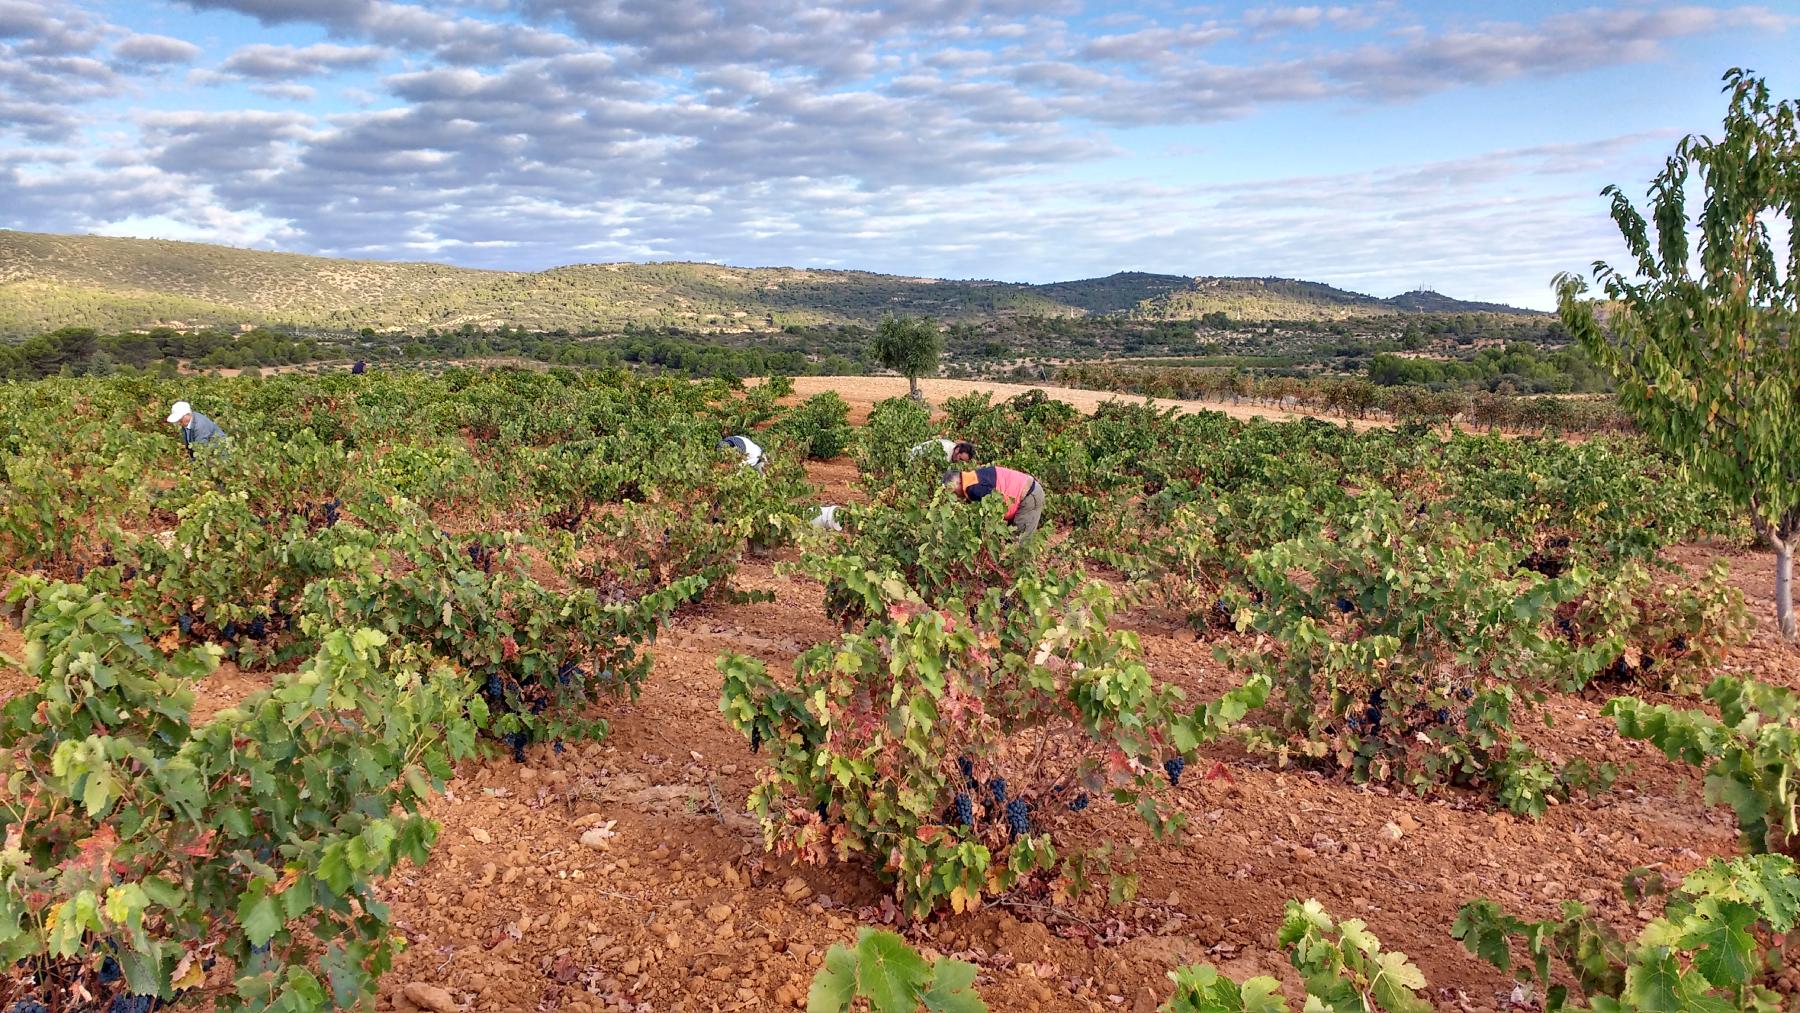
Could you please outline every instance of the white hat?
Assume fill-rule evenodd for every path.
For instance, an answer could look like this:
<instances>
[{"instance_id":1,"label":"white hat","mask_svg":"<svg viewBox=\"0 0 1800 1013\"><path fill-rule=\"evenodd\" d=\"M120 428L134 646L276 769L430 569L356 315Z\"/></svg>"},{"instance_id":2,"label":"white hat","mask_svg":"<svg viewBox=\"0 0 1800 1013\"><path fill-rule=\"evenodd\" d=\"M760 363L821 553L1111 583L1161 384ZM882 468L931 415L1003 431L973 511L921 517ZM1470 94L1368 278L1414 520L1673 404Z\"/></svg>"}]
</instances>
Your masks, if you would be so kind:
<instances>
[{"instance_id":1,"label":"white hat","mask_svg":"<svg viewBox=\"0 0 1800 1013\"><path fill-rule=\"evenodd\" d=\"M167 422L172 423L179 423L183 417L191 412L191 405L185 401L176 401L172 407Z\"/></svg>"}]
</instances>

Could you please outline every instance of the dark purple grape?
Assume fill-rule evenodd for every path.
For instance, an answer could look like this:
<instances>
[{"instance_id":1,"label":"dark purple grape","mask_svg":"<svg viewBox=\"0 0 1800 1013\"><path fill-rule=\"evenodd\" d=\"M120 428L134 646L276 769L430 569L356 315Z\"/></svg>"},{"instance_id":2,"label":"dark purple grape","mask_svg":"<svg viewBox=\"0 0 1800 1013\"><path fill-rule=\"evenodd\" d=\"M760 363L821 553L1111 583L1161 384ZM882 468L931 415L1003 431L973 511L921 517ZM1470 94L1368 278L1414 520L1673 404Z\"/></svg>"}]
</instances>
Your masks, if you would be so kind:
<instances>
[{"instance_id":1,"label":"dark purple grape","mask_svg":"<svg viewBox=\"0 0 1800 1013\"><path fill-rule=\"evenodd\" d=\"M151 1013L161 1007L162 1003L158 997L151 995L121 995L113 998L107 1008L107 1013Z\"/></svg>"},{"instance_id":2,"label":"dark purple grape","mask_svg":"<svg viewBox=\"0 0 1800 1013\"><path fill-rule=\"evenodd\" d=\"M1014 799L1006 804L1005 815L1010 838L1014 839L1030 832L1030 826L1028 818L1028 808L1024 800Z\"/></svg>"},{"instance_id":3,"label":"dark purple grape","mask_svg":"<svg viewBox=\"0 0 1800 1013\"><path fill-rule=\"evenodd\" d=\"M974 812L972 800L966 793L958 793L954 799L954 811L957 824L966 827L972 826L974 821Z\"/></svg>"},{"instance_id":4,"label":"dark purple grape","mask_svg":"<svg viewBox=\"0 0 1800 1013\"><path fill-rule=\"evenodd\" d=\"M1086 809L1090 803L1090 799L1088 794L1084 792L1069 803L1069 810L1076 812L1080 812Z\"/></svg>"},{"instance_id":5,"label":"dark purple grape","mask_svg":"<svg viewBox=\"0 0 1800 1013\"><path fill-rule=\"evenodd\" d=\"M977 784L973 771L972 761L966 756L959 756L956 761L958 769L969 785L973 786Z\"/></svg>"},{"instance_id":6,"label":"dark purple grape","mask_svg":"<svg viewBox=\"0 0 1800 1013\"><path fill-rule=\"evenodd\" d=\"M988 783L988 788L996 805L1004 805L1007 801L1007 783L1004 778L994 777Z\"/></svg>"},{"instance_id":7,"label":"dark purple grape","mask_svg":"<svg viewBox=\"0 0 1800 1013\"><path fill-rule=\"evenodd\" d=\"M750 748L753 754L759 752L762 741L762 737L761 728L752 726L750 738Z\"/></svg>"},{"instance_id":8,"label":"dark purple grape","mask_svg":"<svg viewBox=\"0 0 1800 1013\"><path fill-rule=\"evenodd\" d=\"M114 983L121 979L122 973L120 966L113 956L108 955L103 958L97 973L97 979L101 985Z\"/></svg>"},{"instance_id":9,"label":"dark purple grape","mask_svg":"<svg viewBox=\"0 0 1800 1013\"><path fill-rule=\"evenodd\" d=\"M192 636L193 616L189 614L183 613L178 616L178 628L183 636Z\"/></svg>"},{"instance_id":10,"label":"dark purple grape","mask_svg":"<svg viewBox=\"0 0 1800 1013\"><path fill-rule=\"evenodd\" d=\"M1341 596L1337 598L1335 605L1338 611L1342 613L1348 613L1354 610L1355 606L1351 599Z\"/></svg>"},{"instance_id":11,"label":"dark purple grape","mask_svg":"<svg viewBox=\"0 0 1800 1013\"><path fill-rule=\"evenodd\" d=\"M1164 760L1163 767L1171 785L1172 786L1179 786L1181 775L1185 768L1185 761L1180 755Z\"/></svg>"},{"instance_id":12,"label":"dark purple grape","mask_svg":"<svg viewBox=\"0 0 1800 1013\"><path fill-rule=\"evenodd\" d=\"M17 1001L8 1009L7 1013L49 1013L48 1007L35 997L27 997Z\"/></svg>"}]
</instances>

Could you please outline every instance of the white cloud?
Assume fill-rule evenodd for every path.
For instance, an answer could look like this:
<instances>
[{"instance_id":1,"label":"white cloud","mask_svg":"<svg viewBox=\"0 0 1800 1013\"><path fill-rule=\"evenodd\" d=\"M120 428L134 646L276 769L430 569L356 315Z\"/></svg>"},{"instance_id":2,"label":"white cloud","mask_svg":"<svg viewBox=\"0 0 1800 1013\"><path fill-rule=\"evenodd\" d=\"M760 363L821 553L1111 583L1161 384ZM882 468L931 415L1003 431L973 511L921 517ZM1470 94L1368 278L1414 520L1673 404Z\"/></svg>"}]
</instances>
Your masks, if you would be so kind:
<instances>
[{"instance_id":1,"label":"white cloud","mask_svg":"<svg viewBox=\"0 0 1800 1013\"><path fill-rule=\"evenodd\" d=\"M1500 285L1477 266L1526 278L1570 245L1555 234L1592 217L1594 180L1644 144L1643 137L1511 151L1358 175L1329 173L1223 187L1180 185L1136 167L1122 154L1127 130L1170 130L1165 152L1211 147L1201 125L1308 105L1335 110L1523 79L1541 83L1600 66L1663 59L1681 40L1726 32L1783 32L1793 19L1759 7L1630 4L1568 11L1534 21L1474 22L1438 15L1443 27L1421 29L1393 2L1264 7L1237 16L1146 7L1097 28L1074 17L1074 4L1021 0L482 0L430 5L383 0L185 0L190 8L233 11L275 28L185 79L188 87L233 82L268 100L262 109L179 108L166 67L194 61L200 48L177 37L134 34L64 0L0 0L0 196L12 225L42 228L152 228L329 253L389 256L426 251L485 266L546 266L584 252L750 262L841 263L923 273L1106 273L1118 268L1303 274L1388 288L1386 271L1430 273L1482 296ZM55 167L8 154L26 148L85 152ZM126 114L121 99L155 88L154 112Z\"/></svg>"}]
</instances>

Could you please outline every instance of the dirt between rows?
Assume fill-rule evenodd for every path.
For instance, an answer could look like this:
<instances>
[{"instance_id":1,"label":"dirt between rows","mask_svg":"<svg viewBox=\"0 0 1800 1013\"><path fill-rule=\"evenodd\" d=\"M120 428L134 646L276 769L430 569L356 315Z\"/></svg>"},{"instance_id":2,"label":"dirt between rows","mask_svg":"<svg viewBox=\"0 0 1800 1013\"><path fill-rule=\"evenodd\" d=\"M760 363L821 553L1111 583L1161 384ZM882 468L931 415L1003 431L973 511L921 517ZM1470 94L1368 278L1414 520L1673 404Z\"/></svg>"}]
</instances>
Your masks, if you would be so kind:
<instances>
[{"instance_id":1,"label":"dirt between rows","mask_svg":"<svg viewBox=\"0 0 1800 1013\"><path fill-rule=\"evenodd\" d=\"M941 404L944 399L975 393L989 393L996 403L1035 389L1043 392L1049 397L1066 402L1084 413L1093 413L1103 402L1141 403L1148 400L1160 408L1173 408L1182 412L1216 411L1238 419L1262 418L1281 422L1314 416L1361 429L1389 425L1381 420L1351 420L1268 406L1209 401L1160 398L1040 384L1023 384L988 381L924 378L919 381L922 393L931 404ZM831 390L841 395L851 406L851 419L856 425L866 421L869 409L878 401L908 393L905 379L889 376L804 376L793 378L796 398L803 398Z\"/></svg>"},{"instance_id":2,"label":"dirt between rows","mask_svg":"<svg viewBox=\"0 0 1800 1013\"><path fill-rule=\"evenodd\" d=\"M408 945L380 986L379 1009L459 1011L706 1011L799 1009L825 949L881 916L882 887L858 867L799 868L765 854L759 828L741 809L759 762L720 714L717 658L726 651L753 654L781 672L810 644L836 636L817 583L776 572L785 555L747 560L738 583L774 594L774 602L696 607L676 616L651 650L656 665L637 702L611 708L612 734L602 743L532 747L522 765L503 755L467 764L429 810L444 828L429 864L393 875L381 888ZM1600 713L1601 693L1553 698L1554 727L1533 733L1533 742L1563 760L1579 755L1631 766L1611 796L1554 807L1541 822L1510 816L1478 795L1449 791L1426 799L1276 767L1229 745L1210 746L1172 797L1191 821L1182 843L1156 844L1133 813L1100 801L1081 814L1058 813L1053 829L1075 845L1109 837L1139 848L1137 899L1110 909L1092 899L1061 909L1003 902L905 930L925 954L951 954L980 966L979 990L995 1011L1153 1010L1168 992L1167 972L1182 962L1211 961L1237 978L1266 973L1299 984L1272 940L1286 899L1317 897L1339 916L1363 918L1387 947L1406 952L1427 974L1438 1009L1505 1010L1514 981L1468 955L1447 934L1458 905L1482 895L1523 916L1549 917L1568 899L1587 901L1629 933L1649 915L1621 903L1618 882L1630 868L1649 865L1675 877L1736 847L1730 813L1704 804L1697 773L1617 735ZM1690 567L1725 558L1760 622L1753 641L1729 662L1732 670L1800 688L1800 655L1771 634L1770 553L1691 545L1671 554ZM1232 685L1210 648L1173 618L1147 606L1120 619L1139 635L1152 673L1200 698ZM226 669L198 687L203 713L240 698L269 676ZM841 461L813 468L818 484L847 491L854 469ZM0 623L0 651L19 657L19 635ZM26 687L17 673L0 673L0 698ZM585 847L581 837L596 828L614 835ZM1217 762L1224 776L1199 776Z\"/></svg>"}]
</instances>

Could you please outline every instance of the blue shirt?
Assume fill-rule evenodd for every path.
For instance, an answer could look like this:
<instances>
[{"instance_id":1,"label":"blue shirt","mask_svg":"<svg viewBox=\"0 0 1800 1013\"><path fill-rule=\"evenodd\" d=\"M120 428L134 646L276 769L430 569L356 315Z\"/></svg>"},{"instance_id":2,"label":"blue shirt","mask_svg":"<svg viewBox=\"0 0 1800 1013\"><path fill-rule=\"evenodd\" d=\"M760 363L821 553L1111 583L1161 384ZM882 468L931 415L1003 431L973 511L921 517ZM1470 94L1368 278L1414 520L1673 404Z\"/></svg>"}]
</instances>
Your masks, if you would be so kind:
<instances>
[{"instance_id":1,"label":"blue shirt","mask_svg":"<svg viewBox=\"0 0 1800 1013\"><path fill-rule=\"evenodd\" d=\"M194 446L216 440L225 441L226 436L217 424L208 417L194 410L191 420L182 429L183 440L191 455Z\"/></svg>"}]
</instances>

